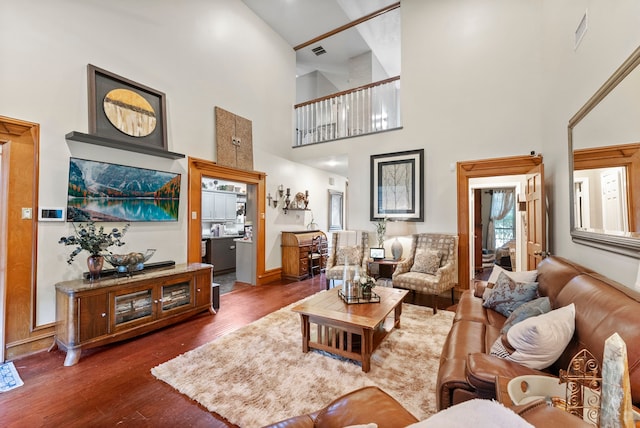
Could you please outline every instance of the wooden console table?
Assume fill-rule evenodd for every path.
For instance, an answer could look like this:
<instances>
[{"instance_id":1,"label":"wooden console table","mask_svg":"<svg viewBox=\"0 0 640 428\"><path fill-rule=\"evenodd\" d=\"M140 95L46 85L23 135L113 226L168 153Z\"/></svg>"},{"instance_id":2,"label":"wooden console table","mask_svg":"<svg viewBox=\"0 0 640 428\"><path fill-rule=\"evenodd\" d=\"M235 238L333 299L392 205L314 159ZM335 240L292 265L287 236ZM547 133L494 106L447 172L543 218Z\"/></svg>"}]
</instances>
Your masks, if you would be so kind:
<instances>
[{"instance_id":1,"label":"wooden console table","mask_svg":"<svg viewBox=\"0 0 640 428\"><path fill-rule=\"evenodd\" d=\"M215 314L212 304L212 265L195 263L177 265L173 268L148 271L131 276L115 277L95 281L79 280L61 282L56 284L56 306L57 318L55 340L54 344L67 352L64 365L71 366L78 362L82 350L134 337L183 320L205 310Z\"/></svg>"}]
</instances>

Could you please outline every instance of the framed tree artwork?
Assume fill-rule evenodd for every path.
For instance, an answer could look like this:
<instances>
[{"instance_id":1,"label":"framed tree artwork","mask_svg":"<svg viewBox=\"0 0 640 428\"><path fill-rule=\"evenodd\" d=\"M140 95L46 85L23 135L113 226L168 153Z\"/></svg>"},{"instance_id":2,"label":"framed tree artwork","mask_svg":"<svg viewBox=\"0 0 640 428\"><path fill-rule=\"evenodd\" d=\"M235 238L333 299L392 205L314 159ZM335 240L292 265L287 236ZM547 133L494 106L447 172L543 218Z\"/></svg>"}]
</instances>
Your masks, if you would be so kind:
<instances>
[{"instance_id":1,"label":"framed tree artwork","mask_svg":"<svg viewBox=\"0 0 640 428\"><path fill-rule=\"evenodd\" d=\"M372 155L370 163L370 220L374 221L384 218L392 220L417 221L424 221L424 202L423 198L424 168L424 149L399 152L386 154Z\"/></svg>"}]
</instances>

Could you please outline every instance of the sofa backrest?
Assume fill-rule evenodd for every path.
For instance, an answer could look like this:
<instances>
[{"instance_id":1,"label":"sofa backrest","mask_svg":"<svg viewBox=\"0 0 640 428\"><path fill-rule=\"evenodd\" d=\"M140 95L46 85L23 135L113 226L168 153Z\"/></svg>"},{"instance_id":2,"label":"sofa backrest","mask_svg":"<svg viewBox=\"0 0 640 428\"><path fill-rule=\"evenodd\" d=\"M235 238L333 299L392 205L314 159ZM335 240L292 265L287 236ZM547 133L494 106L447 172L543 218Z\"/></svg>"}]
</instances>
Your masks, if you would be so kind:
<instances>
[{"instance_id":1,"label":"sofa backrest","mask_svg":"<svg viewBox=\"0 0 640 428\"><path fill-rule=\"evenodd\" d=\"M571 359L582 349L587 349L600 363L601 369L605 340L613 334L617 332L626 343L629 372L633 401L636 404L640 403L640 293L596 273L592 270L558 257L553 257L544 260L538 267L538 278L540 294L548 296L554 309L574 303L576 309L575 332L574 337L552 369L557 374L560 369L567 369Z\"/></svg>"}]
</instances>

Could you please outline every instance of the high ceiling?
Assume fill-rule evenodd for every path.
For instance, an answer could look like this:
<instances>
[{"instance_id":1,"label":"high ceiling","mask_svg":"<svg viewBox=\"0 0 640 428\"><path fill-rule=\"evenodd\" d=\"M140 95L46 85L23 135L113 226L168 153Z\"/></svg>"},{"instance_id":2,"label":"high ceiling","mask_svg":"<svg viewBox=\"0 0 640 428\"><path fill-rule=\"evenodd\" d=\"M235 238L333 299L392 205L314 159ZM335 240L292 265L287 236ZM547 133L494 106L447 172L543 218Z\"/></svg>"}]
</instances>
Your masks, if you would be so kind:
<instances>
[{"instance_id":1,"label":"high ceiling","mask_svg":"<svg viewBox=\"0 0 640 428\"><path fill-rule=\"evenodd\" d=\"M389 76L400 75L399 26L399 13L374 19L297 51L297 76L318 70L340 90L351 89L349 82L348 59L372 51ZM397 0L242 0L250 9L278 33L292 48L360 18L397 2ZM347 155L335 155L330 158L320 159L309 159L305 164L344 176L348 176ZM328 52L317 57L311 50L320 45ZM380 25L384 25L384 31L376 30Z\"/></svg>"}]
</instances>

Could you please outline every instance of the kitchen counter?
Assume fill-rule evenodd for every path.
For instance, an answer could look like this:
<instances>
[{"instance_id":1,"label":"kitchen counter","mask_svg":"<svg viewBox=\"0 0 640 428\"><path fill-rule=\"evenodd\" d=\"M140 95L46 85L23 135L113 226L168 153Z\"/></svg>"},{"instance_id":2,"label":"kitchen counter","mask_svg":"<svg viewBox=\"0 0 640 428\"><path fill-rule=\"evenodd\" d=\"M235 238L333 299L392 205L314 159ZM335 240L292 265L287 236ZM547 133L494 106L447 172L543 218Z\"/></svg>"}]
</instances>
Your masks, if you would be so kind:
<instances>
[{"instance_id":1,"label":"kitchen counter","mask_svg":"<svg viewBox=\"0 0 640 428\"><path fill-rule=\"evenodd\" d=\"M235 234L231 234L233 235L224 235L218 236L208 235L204 235L203 234L202 239L216 239L235 238L242 238L243 235Z\"/></svg>"}]
</instances>

